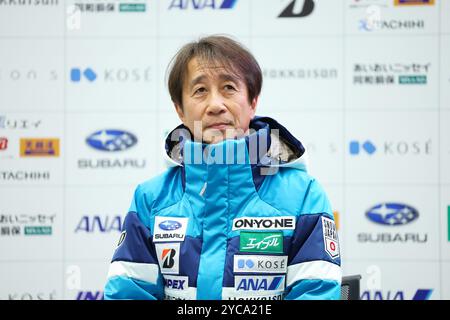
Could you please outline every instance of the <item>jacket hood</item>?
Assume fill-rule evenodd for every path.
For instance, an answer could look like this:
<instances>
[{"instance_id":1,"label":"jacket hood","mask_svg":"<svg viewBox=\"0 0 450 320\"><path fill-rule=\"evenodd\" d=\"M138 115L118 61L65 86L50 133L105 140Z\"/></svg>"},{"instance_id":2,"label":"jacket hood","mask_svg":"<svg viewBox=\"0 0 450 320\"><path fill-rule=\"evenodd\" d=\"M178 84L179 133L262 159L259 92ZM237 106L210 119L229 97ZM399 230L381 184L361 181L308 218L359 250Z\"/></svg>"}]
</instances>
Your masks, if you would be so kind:
<instances>
[{"instance_id":1,"label":"jacket hood","mask_svg":"<svg viewBox=\"0 0 450 320\"><path fill-rule=\"evenodd\" d=\"M240 139L245 139L250 160L252 167L289 167L307 171L307 161L304 147L301 142L292 135L286 128L270 117L255 116L251 121L249 127L251 131L250 134ZM171 131L166 137L164 143L164 154L167 167L184 166L183 154L185 142L191 140L193 136L189 129L182 124ZM204 148L209 145L199 142L197 142ZM226 143L226 140L218 143Z\"/></svg>"}]
</instances>

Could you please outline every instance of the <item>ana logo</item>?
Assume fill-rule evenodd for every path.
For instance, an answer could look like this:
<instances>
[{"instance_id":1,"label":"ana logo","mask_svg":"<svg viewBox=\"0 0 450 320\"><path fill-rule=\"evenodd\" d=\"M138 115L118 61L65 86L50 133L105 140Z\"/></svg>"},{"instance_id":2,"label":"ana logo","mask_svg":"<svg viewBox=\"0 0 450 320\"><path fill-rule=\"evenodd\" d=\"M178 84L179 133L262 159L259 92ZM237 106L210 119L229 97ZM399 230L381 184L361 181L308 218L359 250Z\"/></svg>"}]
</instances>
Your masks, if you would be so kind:
<instances>
[{"instance_id":1,"label":"ana logo","mask_svg":"<svg viewBox=\"0 0 450 320\"><path fill-rule=\"evenodd\" d=\"M184 10L191 8L197 10L208 8L213 9L231 9L236 5L237 0L172 0L168 10L176 8Z\"/></svg>"},{"instance_id":2,"label":"ana logo","mask_svg":"<svg viewBox=\"0 0 450 320\"><path fill-rule=\"evenodd\" d=\"M384 292L379 290L373 291L365 290L361 296L361 300L405 300L405 292L401 290L395 291L390 290ZM414 295L410 300L429 300L432 294L433 289L418 289Z\"/></svg>"},{"instance_id":3,"label":"ana logo","mask_svg":"<svg viewBox=\"0 0 450 320\"><path fill-rule=\"evenodd\" d=\"M170 220L166 220L159 224L159 226L162 230L169 231L176 230L182 227L182 224L176 221Z\"/></svg>"},{"instance_id":4,"label":"ana logo","mask_svg":"<svg viewBox=\"0 0 450 320\"><path fill-rule=\"evenodd\" d=\"M97 74L90 68L88 68L83 71L79 68L73 68L71 69L70 78L72 82L81 82L83 76L90 82L94 82L97 78Z\"/></svg>"},{"instance_id":5,"label":"ana logo","mask_svg":"<svg viewBox=\"0 0 450 320\"><path fill-rule=\"evenodd\" d=\"M240 232L240 252L255 252L278 253L283 253L283 232Z\"/></svg>"},{"instance_id":6,"label":"ana logo","mask_svg":"<svg viewBox=\"0 0 450 320\"><path fill-rule=\"evenodd\" d=\"M404 204L396 203L383 203L373 207L366 211L366 215L369 220L378 224L394 226L407 224L417 219L419 215L418 211L414 208L410 206Z\"/></svg>"},{"instance_id":7,"label":"ana logo","mask_svg":"<svg viewBox=\"0 0 450 320\"><path fill-rule=\"evenodd\" d=\"M90 135L86 140L87 144L91 147L97 150L103 151L110 152L122 151L130 148L137 144L137 140L136 136L131 133L121 130L111 129L107 129L98 131Z\"/></svg>"},{"instance_id":8,"label":"ana logo","mask_svg":"<svg viewBox=\"0 0 450 320\"><path fill-rule=\"evenodd\" d=\"M177 274L179 271L179 261L180 243L169 243L167 244L155 244L156 250L161 271L161 273L166 274Z\"/></svg>"},{"instance_id":9,"label":"ana logo","mask_svg":"<svg viewBox=\"0 0 450 320\"><path fill-rule=\"evenodd\" d=\"M6 150L8 145L8 139L5 137L0 137L0 151L2 150Z\"/></svg>"},{"instance_id":10,"label":"ana logo","mask_svg":"<svg viewBox=\"0 0 450 320\"><path fill-rule=\"evenodd\" d=\"M113 217L107 216L100 216L96 215L94 216L83 216L80 221L75 230L75 233L82 232L92 233L97 232L103 233L116 232L121 232L122 228L122 217L118 215Z\"/></svg>"},{"instance_id":11,"label":"ana logo","mask_svg":"<svg viewBox=\"0 0 450 320\"><path fill-rule=\"evenodd\" d=\"M235 287L236 291L267 291L284 290L285 276L235 276Z\"/></svg>"},{"instance_id":12,"label":"ana logo","mask_svg":"<svg viewBox=\"0 0 450 320\"><path fill-rule=\"evenodd\" d=\"M94 291L96 292L88 291L80 291L77 296L76 299L77 300L102 300L104 299L104 295L102 291Z\"/></svg>"},{"instance_id":13,"label":"ana logo","mask_svg":"<svg viewBox=\"0 0 450 320\"><path fill-rule=\"evenodd\" d=\"M234 272L243 273L285 273L287 270L287 256L280 256L258 255L234 255Z\"/></svg>"},{"instance_id":14,"label":"ana logo","mask_svg":"<svg viewBox=\"0 0 450 320\"><path fill-rule=\"evenodd\" d=\"M22 138L20 141L20 157L59 157L60 150L59 145L59 139L55 138Z\"/></svg>"},{"instance_id":15,"label":"ana logo","mask_svg":"<svg viewBox=\"0 0 450 320\"><path fill-rule=\"evenodd\" d=\"M372 155L374 152L375 154L376 149L375 145L370 141L368 141L368 140L361 144L360 142L356 141L351 141L349 146L349 150L351 155L358 155L361 151L361 147L367 154Z\"/></svg>"},{"instance_id":16,"label":"ana logo","mask_svg":"<svg viewBox=\"0 0 450 320\"><path fill-rule=\"evenodd\" d=\"M168 217L160 216L155 217L155 227L153 239L154 242L180 242L184 241L188 222L188 218Z\"/></svg>"},{"instance_id":17,"label":"ana logo","mask_svg":"<svg viewBox=\"0 0 450 320\"><path fill-rule=\"evenodd\" d=\"M281 18L297 18L304 17L309 15L313 12L315 5L314 1L312 0L305 0L301 1L297 0L293 0L280 14L278 17ZM301 8L301 10L297 9Z\"/></svg>"}]
</instances>

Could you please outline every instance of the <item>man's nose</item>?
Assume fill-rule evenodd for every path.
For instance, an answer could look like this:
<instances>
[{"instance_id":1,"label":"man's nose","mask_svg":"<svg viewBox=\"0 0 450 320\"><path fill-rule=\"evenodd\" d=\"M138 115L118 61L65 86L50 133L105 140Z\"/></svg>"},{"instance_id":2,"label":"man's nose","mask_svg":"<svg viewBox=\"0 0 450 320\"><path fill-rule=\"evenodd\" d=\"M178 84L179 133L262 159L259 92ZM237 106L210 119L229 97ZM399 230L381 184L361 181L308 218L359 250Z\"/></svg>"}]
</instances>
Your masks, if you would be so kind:
<instances>
[{"instance_id":1,"label":"man's nose","mask_svg":"<svg viewBox=\"0 0 450 320\"><path fill-rule=\"evenodd\" d=\"M207 109L206 111L208 115L216 114L220 114L226 112L226 107L225 102L222 95L221 96L220 92L215 91L211 91L208 102Z\"/></svg>"}]
</instances>

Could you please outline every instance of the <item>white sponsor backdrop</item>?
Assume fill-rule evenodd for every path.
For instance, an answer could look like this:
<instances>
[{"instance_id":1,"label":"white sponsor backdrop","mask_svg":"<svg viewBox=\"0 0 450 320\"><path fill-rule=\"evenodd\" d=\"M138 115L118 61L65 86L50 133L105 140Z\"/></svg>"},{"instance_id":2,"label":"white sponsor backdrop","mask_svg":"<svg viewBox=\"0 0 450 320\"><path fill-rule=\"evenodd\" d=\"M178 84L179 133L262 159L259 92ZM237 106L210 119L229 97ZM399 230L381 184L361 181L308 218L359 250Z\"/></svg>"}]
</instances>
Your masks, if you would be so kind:
<instances>
[{"instance_id":1,"label":"white sponsor backdrop","mask_svg":"<svg viewBox=\"0 0 450 320\"><path fill-rule=\"evenodd\" d=\"M265 75L258 113L276 118L301 140L307 149L312 174L323 184L338 218L344 274L362 274L362 297L366 299L409 299L420 297L450 300L450 165L450 0L416 1L416 5L400 5L394 0L164 0L158 1L128 0L50 0L21 3L5 1L0 4L0 189L0 299L97 299L101 297L111 256L120 234L118 228L127 212L135 185L163 171L162 148L164 135L179 123L167 92L166 67L178 48L188 41L213 33L229 34L251 49L260 63ZM402 203L417 209L418 219L401 226L380 225L369 220L365 211L381 203ZM88 136L103 131L106 136L113 129L127 132L138 138L129 149L113 152L96 150L87 143ZM50 157L21 156L20 140L24 138L59 139L59 155ZM34 151L52 151L45 141L42 148Z\"/></svg>"}]
</instances>

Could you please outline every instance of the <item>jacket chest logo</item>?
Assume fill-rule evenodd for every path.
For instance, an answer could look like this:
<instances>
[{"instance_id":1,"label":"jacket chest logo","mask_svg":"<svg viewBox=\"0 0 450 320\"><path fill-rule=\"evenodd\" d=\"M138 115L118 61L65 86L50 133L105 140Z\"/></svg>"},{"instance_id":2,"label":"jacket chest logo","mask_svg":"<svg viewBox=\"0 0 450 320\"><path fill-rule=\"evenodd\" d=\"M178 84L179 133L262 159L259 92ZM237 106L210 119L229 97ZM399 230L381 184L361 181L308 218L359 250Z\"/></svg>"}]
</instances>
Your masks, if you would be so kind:
<instances>
[{"instance_id":1,"label":"jacket chest logo","mask_svg":"<svg viewBox=\"0 0 450 320\"><path fill-rule=\"evenodd\" d=\"M240 252L268 253L283 253L283 232L250 232L242 231L240 234Z\"/></svg>"},{"instance_id":2,"label":"jacket chest logo","mask_svg":"<svg viewBox=\"0 0 450 320\"><path fill-rule=\"evenodd\" d=\"M295 230L295 217L289 216L281 216L279 217L247 217L237 218L233 220L232 231L239 230Z\"/></svg>"},{"instance_id":3,"label":"jacket chest logo","mask_svg":"<svg viewBox=\"0 0 450 320\"><path fill-rule=\"evenodd\" d=\"M155 219L154 229L153 242L183 242L185 238L186 230L187 228L188 218L171 217L157 216Z\"/></svg>"}]
</instances>

